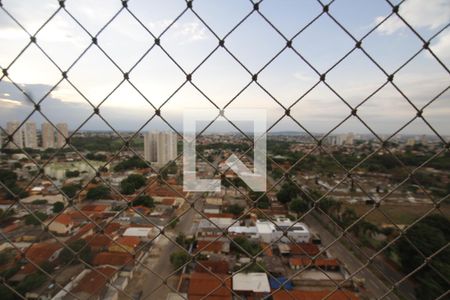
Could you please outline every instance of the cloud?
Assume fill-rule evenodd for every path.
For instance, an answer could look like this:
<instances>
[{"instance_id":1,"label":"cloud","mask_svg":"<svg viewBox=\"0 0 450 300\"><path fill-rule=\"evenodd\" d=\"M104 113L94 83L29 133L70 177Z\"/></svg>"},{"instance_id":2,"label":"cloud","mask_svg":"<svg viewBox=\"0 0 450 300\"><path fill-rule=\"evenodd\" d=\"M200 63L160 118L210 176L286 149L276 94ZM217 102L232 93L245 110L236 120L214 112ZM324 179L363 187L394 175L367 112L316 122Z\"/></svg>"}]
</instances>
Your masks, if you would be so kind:
<instances>
[{"instance_id":1,"label":"cloud","mask_svg":"<svg viewBox=\"0 0 450 300\"><path fill-rule=\"evenodd\" d=\"M434 45L431 46L431 48L436 55L441 58L450 58L450 31L448 31L444 34L441 34Z\"/></svg>"},{"instance_id":2,"label":"cloud","mask_svg":"<svg viewBox=\"0 0 450 300\"><path fill-rule=\"evenodd\" d=\"M200 22L194 21L188 22L178 22L174 23L166 34L170 36L175 39L179 39L181 43L192 42L197 41L204 40L208 38L206 29ZM166 29L170 25L172 21L167 19L152 22L149 22L147 25L151 32L160 32Z\"/></svg>"},{"instance_id":3,"label":"cloud","mask_svg":"<svg viewBox=\"0 0 450 300\"><path fill-rule=\"evenodd\" d=\"M450 1L446 0L429 0L425 2L422 0L409 0L400 6L399 15L403 17L413 28L424 28L432 30L447 24L450 19ZM400 18L394 16L385 21L377 30L379 33L389 35L393 34L406 27L406 26ZM381 16L375 17L375 23L378 24L386 17Z\"/></svg>"}]
</instances>

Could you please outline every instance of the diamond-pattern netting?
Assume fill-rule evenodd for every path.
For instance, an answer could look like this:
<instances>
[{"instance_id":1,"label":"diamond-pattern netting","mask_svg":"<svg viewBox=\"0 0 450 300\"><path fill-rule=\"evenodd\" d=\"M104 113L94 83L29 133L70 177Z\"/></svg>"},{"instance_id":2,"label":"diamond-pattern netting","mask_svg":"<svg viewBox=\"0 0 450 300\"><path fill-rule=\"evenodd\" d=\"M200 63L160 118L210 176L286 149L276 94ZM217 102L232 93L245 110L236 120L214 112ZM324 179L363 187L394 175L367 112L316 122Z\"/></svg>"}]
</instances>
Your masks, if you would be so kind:
<instances>
[{"instance_id":1,"label":"diamond-pattern netting","mask_svg":"<svg viewBox=\"0 0 450 300\"><path fill-rule=\"evenodd\" d=\"M75 298L104 297L164 299L169 292L187 300L185 282L196 278L188 272L194 267L214 280L198 299L210 299L224 294L237 299L247 299L230 285L234 274L263 271L277 285L260 297L264 299L299 299L288 285L313 267L329 285L323 297L333 299L335 292L354 300L355 282L365 281L363 295L378 299L415 299L413 277L418 286L427 284L425 278L415 278L418 273L429 275L447 289L434 288L433 299L446 299L449 294L449 269L435 261L449 254L449 242L428 248L423 245L431 241L415 228L430 215L449 216L441 207L449 198L448 192L434 193L420 171L448 153L449 143L429 118L427 112L449 100L444 97L450 87L448 63L434 48L437 39L447 31L450 23L430 34L420 31L402 10L408 1L379 1L387 15L368 27L354 25L341 6L343 1L311 1L314 7L300 12L290 11L285 17L304 16L290 27L270 8L288 4L265 0L234 3L224 12L195 6L200 0L155 6L152 12L167 17L163 22L151 22L138 0L121 0L93 18L104 7L96 2L59 1L29 7L28 14L36 13L40 21L28 25L24 11L15 11L7 1L0 1L1 22L19 30L30 41L8 51L1 63L0 83L7 83L31 105L14 130L0 127L5 140L1 148L14 148L35 170L20 188L25 191L42 180L64 198L64 205L47 216L34 206L22 201L21 190L6 180L0 181L1 190L14 200L2 212L2 220L20 210L27 225L20 235L33 235L26 249L6 229L1 231L2 240L19 264L13 273L2 265L2 289L12 298ZM137 146L143 133L158 121L182 140L183 134L169 120L173 109L188 108L182 98L195 93L204 106L217 108L217 116L200 129L197 137L201 139L221 116L232 130L237 131L244 146L238 153L240 159L252 159L253 137L226 117L227 108L254 105L247 94L257 95L264 104L275 108L280 114L271 119L266 134L273 133L280 124L288 122L293 131L303 132L310 146L309 150L291 157L288 166L271 155L267 159L271 169L266 193L253 193L241 188L241 183L226 176L230 169L220 169L217 159L210 159L197 150L198 162L203 164L247 205L226 225L204 211L204 194L184 192L171 183L167 175L173 167L173 161L157 169L147 161ZM29 121L36 117L48 122L53 130L64 137L62 145L36 159L33 149L25 148L14 138ZM391 145L408 126L422 126L441 143L414 164L405 161ZM350 124L356 125L373 135L372 144L351 162L327 145L328 138ZM386 203L412 187L426 199L429 208L406 226L401 226L393 219ZM62 90L74 93L85 109L68 137L58 125L65 118L49 114L48 104L55 93ZM406 69L421 72L415 63L422 55L431 59L430 70L441 75L438 89L424 85L426 101L411 98L409 88L402 81ZM293 223L287 228L281 228L268 207L282 187L288 187L307 202L303 212L291 217ZM118 143L102 161L96 163L77 138L92 123L107 129ZM63 186L45 170L67 152L87 166L86 181L82 185ZM272 224L283 235L267 243L246 245L233 231L233 227L247 222L256 216ZM157 219L135 204L143 202L148 192L156 187L184 201L172 216ZM387 158L395 171L395 177L380 197L376 196L360 171L378 162L379 155ZM282 279L271 263L272 252L282 240L298 247L304 263ZM137 192L129 192L121 185L111 181L109 175L124 161L137 164L151 176ZM402 39L411 41L406 52L387 54L374 32L394 23L405 31ZM373 116L373 103L390 97L396 100L395 108L401 110L393 133L383 136L378 129L384 120ZM215 272L202 250L212 248L225 243L240 259L231 272ZM336 174L331 185L323 185L315 178L317 189L309 188L298 175L303 169L312 168L318 157L326 161ZM130 93L140 100L133 104L148 113L131 132L123 132L116 117L122 113L123 121L132 116L132 108L112 110L104 104L120 103ZM139 217L141 227L152 226L153 235L137 245L130 245L130 240L114 235L125 218ZM315 253L307 252L289 233L300 221L318 230L323 246ZM382 257L392 252L395 246L419 257L405 274L393 269ZM367 247L366 233L377 231L370 222L376 215L397 232L376 248ZM359 215L345 207L343 202L330 200L349 186L369 203ZM92 187L117 204L107 213L89 211L79 205L80 198L96 199ZM80 229L69 237L56 234L48 227L68 214L77 220ZM64 53L52 50L51 43L66 43L51 35L61 26L76 37L77 44ZM293 93L284 93L283 88L288 80L278 62L307 70L294 76L302 80ZM320 262L332 252L346 268L344 279L335 279ZM120 260L112 267L90 257L91 250L106 247L120 253ZM19 82L32 79L38 72L22 72L28 68L47 72L46 86L37 93L29 91ZM55 258L29 259L43 245L56 251L66 259L54 269L49 262ZM187 238L196 234L194 227L198 222L208 226L213 235L196 242L197 250ZM96 285L89 287L92 295L77 294L77 282L70 283L81 272ZM317 114L329 116L321 135L314 132L317 121L308 117ZM341 81L341 72L353 73L353 86ZM188 42L192 38L201 40L209 36L200 50ZM164 91L155 96L148 92L158 85L163 85ZM68 102L62 104L62 114L72 114ZM325 94L329 102L318 105L315 99ZM131 279L124 284L116 279L125 274ZM365 87L353 98L354 85ZM403 41L390 41L382 45L398 46ZM223 71L233 74L229 79L220 78ZM368 71L375 76L377 80L365 80ZM431 299L429 295L417 295L418 299ZM182 153L175 159L181 167ZM323 53L333 47L332 56ZM152 79L143 82L141 74ZM123 51L131 52L122 60ZM266 43L273 43L276 47L265 47Z\"/></svg>"}]
</instances>

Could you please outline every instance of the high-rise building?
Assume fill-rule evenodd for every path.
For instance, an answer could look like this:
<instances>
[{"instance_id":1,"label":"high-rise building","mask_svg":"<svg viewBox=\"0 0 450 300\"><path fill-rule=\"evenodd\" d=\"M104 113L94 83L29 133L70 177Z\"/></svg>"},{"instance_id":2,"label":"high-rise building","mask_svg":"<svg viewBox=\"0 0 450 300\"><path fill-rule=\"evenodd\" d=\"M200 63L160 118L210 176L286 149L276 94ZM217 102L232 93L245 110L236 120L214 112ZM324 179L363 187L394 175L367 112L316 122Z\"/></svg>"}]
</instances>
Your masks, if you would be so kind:
<instances>
[{"instance_id":1,"label":"high-rise building","mask_svg":"<svg viewBox=\"0 0 450 300\"><path fill-rule=\"evenodd\" d=\"M13 141L8 144L7 148L12 149L23 148L23 132L21 128L19 128L20 124L20 122L15 121L13 122L8 122L6 132L7 130L8 135L13 135Z\"/></svg>"},{"instance_id":2,"label":"high-rise building","mask_svg":"<svg viewBox=\"0 0 450 300\"><path fill-rule=\"evenodd\" d=\"M170 132L149 132L144 134L144 156L147 161L154 163L158 166L162 166L172 160L175 160L177 156L177 134Z\"/></svg>"},{"instance_id":3,"label":"high-rise building","mask_svg":"<svg viewBox=\"0 0 450 300\"><path fill-rule=\"evenodd\" d=\"M36 123L32 122L26 122L22 128L23 129L24 147L26 148L37 149L38 147L37 134Z\"/></svg>"},{"instance_id":4,"label":"high-rise building","mask_svg":"<svg viewBox=\"0 0 450 300\"><path fill-rule=\"evenodd\" d=\"M144 157L146 161L153 162L157 162L157 141L158 133L150 132L148 132L144 134Z\"/></svg>"},{"instance_id":5,"label":"high-rise building","mask_svg":"<svg viewBox=\"0 0 450 300\"><path fill-rule=\"evenodd\" d=\"M57 125L56 123L57 132L56 141L56 145L58 148L62 148L65 144L66 142L66 138L69 136L68 131L68 127L67 123L58 123Z\"/></svg>"},{"instance_id":6,"label":"high-rise building","mask_svg":"<svg viewBox=\"0 0 450 300\"><path fill-rule=\"evenodd\" d=\"M51 148L55 148L55 131L53 127L50 123L42 123L41 128L42 144L42 148L45 149Z\"/></svg>"}]
</instances>

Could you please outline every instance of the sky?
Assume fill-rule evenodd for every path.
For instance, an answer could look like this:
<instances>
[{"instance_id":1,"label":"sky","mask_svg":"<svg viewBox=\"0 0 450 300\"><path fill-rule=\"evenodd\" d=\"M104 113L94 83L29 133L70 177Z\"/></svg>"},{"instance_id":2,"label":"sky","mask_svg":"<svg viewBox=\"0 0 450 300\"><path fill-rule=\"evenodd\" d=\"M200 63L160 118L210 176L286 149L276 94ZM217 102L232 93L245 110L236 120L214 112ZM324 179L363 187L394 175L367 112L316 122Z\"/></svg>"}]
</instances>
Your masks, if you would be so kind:
<instances>
[{"instance_id":1,"label":"sky","mask_svg":"<svg viewBox=\"0 0 450 300\"><path fill-rule=\"evenodd\" d=\"M190 9L166 29L187 6L184 0L130 0L127 7L155 36L159 36L162 49L156 45L148 52L155 40L127 10L123 10L103 31L99 31L121 7L121 1L105 0L66 0L66 8L91 35L97 35L99 48L91 43L89 35L62 9L36 34L36 32L58 8L58 1L30 0L2 0L3 6L30 33L36 36L37 43L47 56L33 43L22 52L29 42L29 35L0 9L0 67L8 70L9 77L0 80L0 126L5 126L8 121L29 119L40 123L44 120L12 82L18 85L38 102L47 94L41 103L41 110L53 123L68 122L70 130L108 130L108 125L96 115L85 122L94 110L86 99L96 106L101 103L100 113L116 130L169 130L168 126L158 117L148 122L156 108L161 107L162 116L178 130L182 128L182 114L186 109L213 108L210 99L221 109L234 98L228 108L267 109L268 128L284 114L284 110L275 100L288 108L319 81L319 74L327 72L326 82L342 99L322 82L290 109L290 113L307 131L341 133L346 132L367 133L369 129L353 116L333 131L350 113L350 109L342 100L354 107L376 91L387 79L381 68L390 75L421 49L423 43L395 14L363 39L362 47L377 62L379 68L358 48L329 72L332 66L354 48L355 43L349 35L325 13L300 33L298 32L322 12L322 6L316 0L265 0L260 3L260 13L277 28L278 32L256 11L230 34L230 30L253 10L252 2L243 0L194 0L193 9L214 32L210 31ZM399 14L426 40L438 33L431 41L430 48L446 67L441 66L428 51L422 51L393 77L403 96L389 83L358 108L358 114L376 134L393 134L417 114L404 96L420 109L439 94L436 100L425 108L423 115L440 135L450 135L450 91L445 91L450 85L450 26L450 0L406 0L400 7ZM390 14L392 9L385 0L336 0L329 7L330 14L352 35L359 40ZM417 119L402 130L399 134L434 134L422 120ZM304 131L294 122L286 117L270 131ZM221 121L209 130L226 131L233 129L231 125ZM289 38L296 52L288 48L273 60L274 56L284 48ZM123 79L122 72L129 72L129 80L116 87ZM226 50L219 47L217 36L225 41ZM258 84L251 82L251 74L258 73ZM61 71L67 70L68 80L61 80ZM192 74L192 84L186 81L186 74ZM108 54L114 63L109 60L102 51ZM83 52L83 57L73 64ZM207 57L206 63L197 67ZM299 54L312 66L303 61Z\"/></svg>"}]
</instances>

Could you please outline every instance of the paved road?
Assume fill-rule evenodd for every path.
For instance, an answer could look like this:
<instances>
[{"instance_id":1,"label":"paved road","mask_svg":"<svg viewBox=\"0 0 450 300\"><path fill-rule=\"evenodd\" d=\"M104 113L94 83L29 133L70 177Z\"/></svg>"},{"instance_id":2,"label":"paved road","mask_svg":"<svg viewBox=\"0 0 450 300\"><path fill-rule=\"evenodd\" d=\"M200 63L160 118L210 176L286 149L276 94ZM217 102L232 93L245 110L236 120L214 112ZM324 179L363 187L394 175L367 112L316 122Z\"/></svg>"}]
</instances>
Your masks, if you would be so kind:
<instances>
[{"instance_id":1,"label":"paved road","mask_svg":"<svg viewBox=\"0 0 450 300\"><path fill-rule=\"evenodd\" d=\"M130 281L125 291L129 295L133 295L142 291L142 295L140 299L166 299L167 294L173 291L164 284L161 285L162 281L160 277L147 269L142 267ZM143 263L163 278L165 278L174 271L170 261L170 255L180 248L162 235L159 240L150 251L149 258ZM173 231L169 231L165 234L174 241L179 232L187 235L192 234L193 224L196 213L192 208L187 213L181 217L179 222ZM202 195L199 193L190 198L195 200L195 206L200 212L204 203ZM175 289L178 282L178 276L173 276L167 279L167 284ZM118 299L129 299L126 295L121 295Z\"/></svg>"},{"instance_id":2,"label":"paved road","mask_svg":"<svg viewBox=\"0 0 450 300\"><path fill-rule=\"evenodd\" d=\"M329 248L329 252L335 257L345 264L350 273L352 274L358 270L364 264L343 245L341 241L337 241L333 246ZM384 295L389 289L370 269L365 268L356 275L356 277L365 278L365 287L372 297L378 298ZM313 231L320 235L323 245L328 245L334 241L335 237L317 220L312 216L308 215L305 219L305 223L309 225ZM399 298L395 294L391 294L384 299L398 300Z\"/></svg>"}]
</instances>

